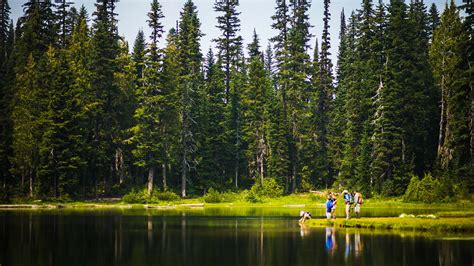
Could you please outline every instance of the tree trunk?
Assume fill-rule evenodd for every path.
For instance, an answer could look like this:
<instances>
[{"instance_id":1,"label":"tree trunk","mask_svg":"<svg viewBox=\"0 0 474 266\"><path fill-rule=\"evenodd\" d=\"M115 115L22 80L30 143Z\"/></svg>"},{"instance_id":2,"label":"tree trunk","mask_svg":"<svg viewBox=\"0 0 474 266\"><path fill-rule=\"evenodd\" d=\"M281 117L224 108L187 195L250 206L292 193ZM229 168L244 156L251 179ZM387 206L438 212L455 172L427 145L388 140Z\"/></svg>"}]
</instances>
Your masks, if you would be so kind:
<instances>
[{"instance_id":1,"label":"tree trunk","mask_svg":"<svg viewBox=\"0 0 474 266\"><path fill-rule=\"evenodd\" d=\"M293 162L292 165L292 175L291 177L292 181L292 185L291 192L294 193L296 189L296 162Z\"/></svg>"},{"instance_id":2,"label":"tree trunk","mask_svg":"<svg viewBox=\"0 0 474 266\"><path fill-rule=\"evenodd\" d=\"M187 159L183 158L182 163L182 168L181 185L181 197L184 198L186 197L186 187L187 169L186 160Z\"/></svg>"},{"instance_id":3,"label":"tree trunk","mask_svg":"<svg viewBox=\"0 0 474 266\"><path fill-rule=\"evenodd\" d=\"M166 166L167 167L165 163L162 164L162 168L163 184L163 190L166 191L167 191L167 170Z\"/></svg>"},{"instance_id":4,"label":"tree trunk","mask_svg":"<svg viewBox=\"0 0 474 266\"><path fill-rule=\"evenodd\" d=\"M151 196L153 189L153 183L155 168L154 166L150 166L148 173L148 188L147 192L148 196Z\"/></svg>"},{"instance_id":5,"label":"tree trunk","mask_svg":"<svg viewBox=\"0 0 474 266\"><path fill-rule=\"evenodd\" d=\"M32 198L34 196L33 189L33 175L31 171L29 173L29 196Z\"/></svg>"}]
</instances>

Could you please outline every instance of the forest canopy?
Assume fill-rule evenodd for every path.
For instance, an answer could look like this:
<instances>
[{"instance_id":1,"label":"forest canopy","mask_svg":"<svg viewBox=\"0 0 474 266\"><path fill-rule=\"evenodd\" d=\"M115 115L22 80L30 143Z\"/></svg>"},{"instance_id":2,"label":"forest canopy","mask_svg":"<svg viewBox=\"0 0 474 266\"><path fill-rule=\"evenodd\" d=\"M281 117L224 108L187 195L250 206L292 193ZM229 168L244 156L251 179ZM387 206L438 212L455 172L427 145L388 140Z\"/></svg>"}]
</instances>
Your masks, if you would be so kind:
<instances>
[{"instance_id":1,"label":"forest canopy","mask_svg":"<svg viewBox=\"0 0 474 266\"><path fill-rule=\"evenodd\" d=\"M256 31L246 48L240 32L239 0L216 0L213 5L220 34L213 39L216 48L203 51L199 45L203 32L197 8L192 0L185 1L175 28L164 33L162 7L159 0L151 0L146 18L151 34L147 36L139 30L132 47L118 34L116 6L120 4L117 0L97 0L91 15L84 7L77 9L70 1L28 0L23 6L24 14L15 23L11 20L8 0L0 3L0 197L3 201L13 197L48 198L88 198L125 194L133 189L146 189L149 196L155 189L174 192L183 197L203 195L207 191L243 190L257 184L281 187L286 194L317 189L355 189L369 195L398 196L407 193L415 196L419 178L426 174L444 194L474 191L474 122L472 2L468 1L458 8L452 0L440 14L436 5L428 7L421 1L392 0L385 4L362 0L360 8L349 13L341 12L340 43L336 62L332 62L330 27L332 17L329 12L330 0L324 0L324 14L309 14L311 0L275 0L271 27L277 33L264 48ZM322 34L313 46L309 16L321 15Z\"/></svg>"}]
</instances>

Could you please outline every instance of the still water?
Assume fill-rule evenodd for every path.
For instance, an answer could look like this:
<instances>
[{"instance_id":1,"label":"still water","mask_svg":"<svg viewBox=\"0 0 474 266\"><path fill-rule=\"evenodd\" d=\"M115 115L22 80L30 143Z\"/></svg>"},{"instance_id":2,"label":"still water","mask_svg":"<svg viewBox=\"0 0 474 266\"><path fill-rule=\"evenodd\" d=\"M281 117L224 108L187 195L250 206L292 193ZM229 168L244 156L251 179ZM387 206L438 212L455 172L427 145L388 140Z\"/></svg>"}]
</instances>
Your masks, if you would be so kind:
<instances>
[{"instance_id":1,"label":"still water","mask_svg":"<svg viewBox=\"0 0 474 266\"><path fill-rule=\"evenodd\" d=\"M180 211L138 210L48 210L0 211L0 265L153 265L335 265L474 265L474 237L467 235L437 235L334 228L309 229L299 226L293 214L297 210L257 209L233 210L207 209Z\"/></svg>"}]
</instances>

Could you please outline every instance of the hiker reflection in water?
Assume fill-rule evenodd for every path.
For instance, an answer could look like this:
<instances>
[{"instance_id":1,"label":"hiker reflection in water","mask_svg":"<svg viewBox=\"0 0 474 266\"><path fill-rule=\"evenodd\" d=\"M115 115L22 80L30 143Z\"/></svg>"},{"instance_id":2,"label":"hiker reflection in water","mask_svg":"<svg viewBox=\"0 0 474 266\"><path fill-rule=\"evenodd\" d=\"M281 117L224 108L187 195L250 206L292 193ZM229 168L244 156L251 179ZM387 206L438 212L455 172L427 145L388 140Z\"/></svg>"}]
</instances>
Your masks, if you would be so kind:
<instances>
[{"instance_id":1,"label":"hiker reflection in water","mask_svg":"<svg viewBox=\"0 0 474 266\"><path fill-rule=\"evenodd\" d=\"M346 230L345 241L345 248L344 255L346 262L348 258L351 251L350 235L349 235Z\"/></svg>"},{"instance_id":2,"label":"hiker reflection in water","mask_svg":"<svg viewBox=\"0 0 474 266\"><path fill-rule=\"evenodd\" d=\"M354 247L355 251L355 254L356 258L360 257L361 253L362 255L363 247L363 243L361 242L360 233L358 232L356 232L354 236L355 243Z\"/></svg>"},{"instance_id":3,"label":"hiker reflection in water","mask_svg":"<svg viewBox=\"0 0 474 266\"><path fill-rule=\"evenodd\" d=\"M335 251L337 247L335 233L335 228L327 227L326 228L326 248L327 252L331 255L334 255Z\"/></svg>"}]
</instances>

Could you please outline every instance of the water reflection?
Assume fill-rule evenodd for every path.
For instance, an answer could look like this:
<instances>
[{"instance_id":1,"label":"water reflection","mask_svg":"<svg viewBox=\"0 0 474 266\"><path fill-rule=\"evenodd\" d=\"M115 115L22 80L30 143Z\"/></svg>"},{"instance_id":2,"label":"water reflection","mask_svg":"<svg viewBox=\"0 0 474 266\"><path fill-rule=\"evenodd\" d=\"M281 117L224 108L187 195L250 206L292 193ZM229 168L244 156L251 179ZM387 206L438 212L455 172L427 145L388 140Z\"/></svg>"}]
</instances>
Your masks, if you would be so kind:
<instances>
[{"instance_id":1,"label":"water reflection","mask_svg":"<svg viewBox=\"0 0 474 266\"><path fill-rule=\"evenodd\" d=\"M361 239L360 231L356 231L350 234L348 230L340 229L346 231L343 233L345 242L344 243L344 258L347 263L349 257L353 256L356 258L360 257L363 251L363 242ZM337 246L336 228L332 227L325 227L325 238L326 250L329 255L333 257L336 252Z\"/></svg>"},{"instance_id":2,"label":"water reflection","mask_svg":"<svg viewBox=\"0 0 474 266\"><path fill-rule=\"evenodd\" d=\"M327 251L329 255L334 256L336 248L337 248L336 237L335 238L336 229L332 227L327 227L326 230L326 251Z\"/></svg>"},{"instance_id":3,"label":"water reflection","mask_svg":"<svg viewBox=\"0 0 474 266\"><path fill-rule=\"evenodd\" d=\"M347 230L343 228L330 228L312 229L304 225L299 226L295 219L270 217L219 217L191 216L185 213L174 216L161 216L153 212L146 212L130 215L125 212L81 212L68 214L51 212L0 212L0 265L7 265L194 265L331 265L418 265L473 265L474 241L460 240L448 241L407 235L385 234L365 230Z\"/></svg>"}]
</instances>

